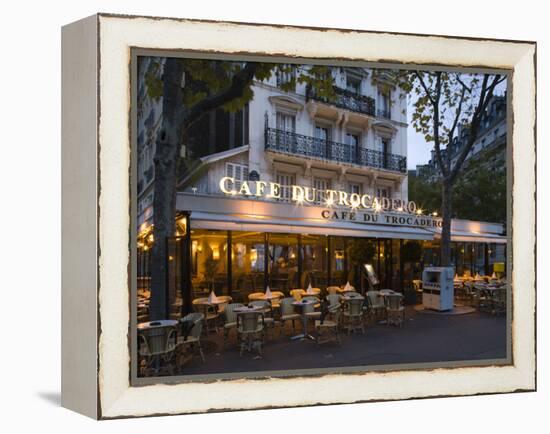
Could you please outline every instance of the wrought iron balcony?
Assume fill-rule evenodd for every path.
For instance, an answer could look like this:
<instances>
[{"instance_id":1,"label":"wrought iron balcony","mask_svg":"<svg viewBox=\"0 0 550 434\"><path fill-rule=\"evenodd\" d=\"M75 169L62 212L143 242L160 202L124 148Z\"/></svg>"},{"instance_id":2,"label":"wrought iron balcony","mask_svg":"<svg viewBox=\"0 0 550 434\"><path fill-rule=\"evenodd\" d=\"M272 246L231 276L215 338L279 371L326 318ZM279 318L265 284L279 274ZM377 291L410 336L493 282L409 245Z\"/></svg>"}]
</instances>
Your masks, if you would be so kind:
<instances>
[{"instance_id":1,"label":"wrought iron balcony","mask_svg":"<svg viewBox=\"0 0 550 434\"><path fill-rule=\"evenodd\" d=\"M312 157L323 159L329 161L356 164L361 166L375 168L404 173L407 171L406 157L400 155L392 154L336 142L325 140L281 130L270 128L265 128L265 149L292 155Z\"/></svg>"},{"instance_id":2,"label":"wrought iron balcony","mask_svg":"<svg viewBox=\"0 0 550 434\"><path fill-rule=\"evenodd\" d=\"M335 98L330 100L326 97L318 95L315 89L308 85L306 88L306 99L308 100L312 99L341 108L355 112L375 116L375 102L373 98L366 96L357 94L334 86Z\"/></svg>"}]
</instances>

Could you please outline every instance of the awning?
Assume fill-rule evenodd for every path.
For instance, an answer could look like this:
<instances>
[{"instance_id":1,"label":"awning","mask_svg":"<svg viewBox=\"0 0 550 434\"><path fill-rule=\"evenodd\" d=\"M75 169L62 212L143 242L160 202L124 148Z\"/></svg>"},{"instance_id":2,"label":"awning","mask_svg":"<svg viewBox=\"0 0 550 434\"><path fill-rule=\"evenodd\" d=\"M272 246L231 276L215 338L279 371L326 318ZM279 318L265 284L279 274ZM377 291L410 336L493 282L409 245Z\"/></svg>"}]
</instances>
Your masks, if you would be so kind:
<instances>
[{"instance_id":1,"label":"awning","mask_svg":"<svg viewBox=\"0 0 550 434\"><path fill-rule=\"evenodd\" d=\"M500 243L502 244L507 243L507 237L502 235L491 233L483 233L471 231L465 231L451 230L451 241L456 242L465 242L488 243ZM438 229L431 229L437 239L441 238L441 229L437 228Z\"/></svg>"},{"instance_id":2,"label":"awning","mask_svg":"<svg viewBox=\"0 0 550 434\"><path fill-rule=\"evenodd\" d=\"M366 224L349 222L337 222L320 219L280 219L238 214L228 214L193 211L191 215L191 228L196 229L208 229L281 233L312 234L357 237L368 237L423 240L433 240L434 234L422 228L398 226Z\"/></svg>"}]
</instances>

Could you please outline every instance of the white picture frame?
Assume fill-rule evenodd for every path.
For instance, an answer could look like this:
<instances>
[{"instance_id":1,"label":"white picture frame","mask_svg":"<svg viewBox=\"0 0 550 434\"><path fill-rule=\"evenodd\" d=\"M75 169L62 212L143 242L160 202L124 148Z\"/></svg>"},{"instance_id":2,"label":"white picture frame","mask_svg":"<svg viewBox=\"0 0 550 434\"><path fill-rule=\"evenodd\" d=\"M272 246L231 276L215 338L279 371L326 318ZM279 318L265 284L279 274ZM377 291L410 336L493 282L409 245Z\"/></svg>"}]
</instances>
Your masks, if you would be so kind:
<instances>
[{"instance_id":1,"label":"white picture frame","mask_svg":"<svg viewBox=\"0 0 550 434\"><path fill-rule=\"evenodd\" d=\"M536 45L532 42L511 41L282 26L99 14L63 27L62 44L63 65L62 126L63 201L62 284L62 405L93 418L100 419L265 408L527 391L536 390L536 353L535 330L536 295L535 274L536 219L535 210ZM316 59L327 59L474 68L498 68L512 70L512 105L513 119L510 174L512 182L511 220L509 224L513 249L511 266L512 308L512 363L505 366L483 366L305 376L288 379L235 379L219 381L132 386L130 379L130 279L129 275L130 217L130 71L131 49L135 47L169 52L180 51Z\"/></svg>"}]
</instances>

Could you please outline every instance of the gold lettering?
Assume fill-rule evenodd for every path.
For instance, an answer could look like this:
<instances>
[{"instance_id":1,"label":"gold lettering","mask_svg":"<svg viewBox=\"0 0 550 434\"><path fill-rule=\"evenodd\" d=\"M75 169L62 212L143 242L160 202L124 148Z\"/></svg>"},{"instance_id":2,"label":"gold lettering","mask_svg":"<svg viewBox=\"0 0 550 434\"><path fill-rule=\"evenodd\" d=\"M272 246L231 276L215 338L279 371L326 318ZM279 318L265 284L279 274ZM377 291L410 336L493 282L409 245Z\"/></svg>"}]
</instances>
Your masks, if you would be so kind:
<instances>
[{"instance_id":1,"label":"gold lettering","mask_svg":"<svg viewBox=\"0 0 550 434\"><path fill-rule=\"evenodd\" d=\"M348 196L347 192L339 191L338 190L339 201L338 199L339 205L351 206L350 205L348 201Z\"/></svg>"},{"instance_id":2,"label":"gold lettering","mask_svg":"<svg viewBox=\"0 0 550 434\"><path fill-rule=\"evenodd\" d=\"M238 193L238 194L248 196L252 195L247 181L243 181L240 189Z\"/></svg>"},{"instance_id":3,"label":"gold lettering","mask_svg":"<svg viewBox=\"0 0 550 434\"><path fill-rule=\"evenodd\" d=\"M292 188L292 201L303 202L304 198L304 190L302 187L295 185L293 185Z\"/></svg>"},{"instance_id":4,"label":"gold lettering","mask_svg":"<svg viewBox=\"0 0 550 434\"><path fill-rule=\"evenodd\" d=\"M280 184L272 182L269 183L270 188L270 192L268 197L278 199L280 199Z\"/></svg>"},{"instance_id":5,"label":"gold lettering","mask_svg":"<svg viewBox=\"0 0 550 434\"><path fill-rule=\"evenodd\" d=\"M219 187L222 192L226 194L235 194L235 190L231 189L230 188L228 184L227 188L225 183L233 185L235 181L234 178L228 177L224 177L220 180L219 185Z\"/></svg>"},{"instance_id":6,"label":"gold lettering","mask_svg":"<svg viewBox=\"0 0 550 434\"><path fill-rule=\"evenodd\" d=\"M263 181L256 181L256 189L255 196L260 197L264 194L265 188L267 185L267 183Z\"/></svg>"}]
</instances>

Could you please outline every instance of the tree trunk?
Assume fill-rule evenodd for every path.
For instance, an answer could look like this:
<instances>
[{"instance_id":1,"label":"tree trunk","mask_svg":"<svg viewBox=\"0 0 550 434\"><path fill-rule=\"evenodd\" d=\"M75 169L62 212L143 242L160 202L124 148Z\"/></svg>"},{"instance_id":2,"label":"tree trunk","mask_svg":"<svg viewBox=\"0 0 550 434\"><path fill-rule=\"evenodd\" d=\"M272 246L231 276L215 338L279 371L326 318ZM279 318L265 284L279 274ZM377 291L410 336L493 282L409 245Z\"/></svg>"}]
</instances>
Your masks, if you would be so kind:
<instances>
[{"instance_id":1,"label":"tree trunk","mask_svg":"<svg viewBox=\"0 0 550 434\"><path fill-rule=\"evenodd\" d=\"M442 195L442 204L441 208L442 214L442 226L440 252L440 266L445 267L450 266L451 262L451 231L452 209L452 192L453 184L448 180L443 178Z\"/></svg>"},{"instance_id":2,"label":"tree trunk","mask_svg":"<svg viewBox=\"0 0 550 434\"><path fill-rule=\"evenodd\" d=\"M153 219L154 226L153 231L154 240L151 258L151 285L150 320L166 319L168 315L167 284L168 280L167 257L167 239L175 235L176 192L177 170L182 128L182 106L181 84L182 66L178 60L169 58L165 64L163 74L163 109L161 130L157 136L154 164L155 170L154 178Z\"/></svg>"}]
</instances>

